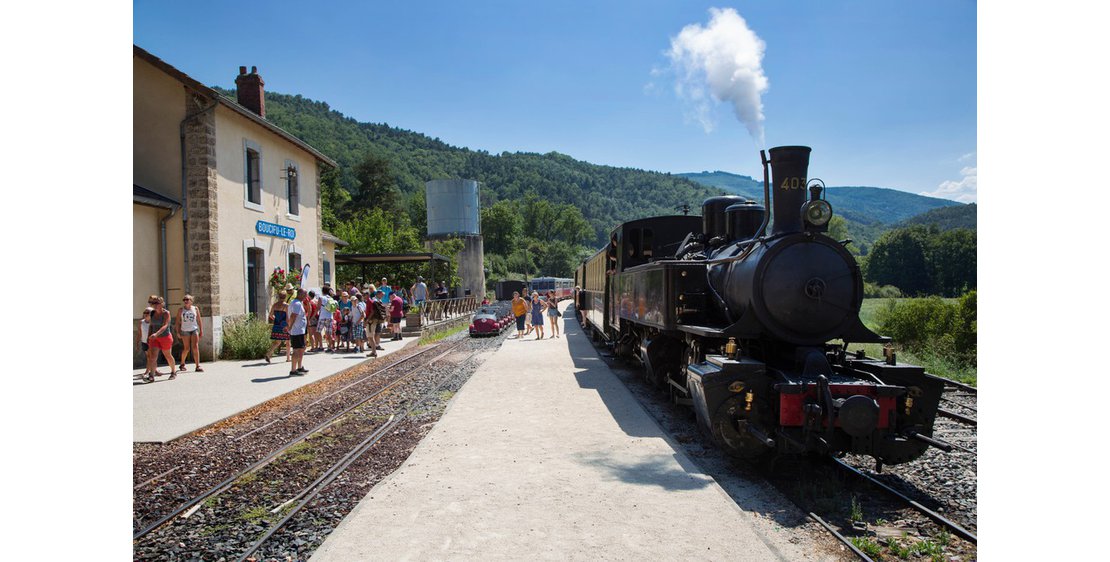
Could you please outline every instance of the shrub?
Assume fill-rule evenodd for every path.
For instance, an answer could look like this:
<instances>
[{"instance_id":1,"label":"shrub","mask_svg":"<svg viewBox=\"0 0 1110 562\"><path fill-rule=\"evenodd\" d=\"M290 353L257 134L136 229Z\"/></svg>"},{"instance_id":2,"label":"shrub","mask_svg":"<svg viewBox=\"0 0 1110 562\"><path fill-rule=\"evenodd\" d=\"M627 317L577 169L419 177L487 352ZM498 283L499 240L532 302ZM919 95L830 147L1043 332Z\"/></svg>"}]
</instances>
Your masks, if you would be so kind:
<instances>
[{"instance_id":1,"label":"shrub","mask_svg":"<svg viewBox=\"0 0 1110 562\"><path fill-rule=\"evenodd\" d=\"M221 355L222 359L258 359L263 357L271 344L270 336L271 328L269 324L257 319L252 314L245 317L225 320L223 326L223 350Z\"/></svg>"},{"instance_id":2,"label":"shrub","mask_svg":"<svg viewBox=\"0 0 1110 562\"><path fill-rule=\"evenodd\" d=\"M971 366L975 366L977 349L976 340L976 291L971 291L951 305L938 297L908 299L900 302L891 300L877 313L876 318L880 332L891 337L904 348L918 354L940 358L953 363Z\"/></svg>"},{"instance_id":3,"label":"shrub","mask_svg":"<svg viewBox=\"0 0 1110 562\"><path fill-rule=\"evenodd\" d=\"M893 285L880 285L868 282L864 286L864 294L865 298L901 298L903 295L902 291Z\"/></svg>"}]
</instances>

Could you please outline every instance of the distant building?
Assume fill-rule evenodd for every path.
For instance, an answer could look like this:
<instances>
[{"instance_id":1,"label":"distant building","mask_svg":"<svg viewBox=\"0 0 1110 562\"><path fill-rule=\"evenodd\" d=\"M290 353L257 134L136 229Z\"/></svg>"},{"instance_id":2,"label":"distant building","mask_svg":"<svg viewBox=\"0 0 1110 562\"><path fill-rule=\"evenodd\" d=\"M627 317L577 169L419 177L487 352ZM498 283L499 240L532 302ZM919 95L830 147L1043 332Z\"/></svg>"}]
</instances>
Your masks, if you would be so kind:
<instances>
[{"instance_id":1,"label":"distant building","mask_svg":"<svg viewBox=\"0 0 1110 562\"><path fill-rule=\"evenodd\" d=\"M334 251L325 254L320 208L319 178L323 166L338 166L332 159L265 119L264 82L255 69L238 68L236 101L228 99L136 45L133 51L133 183L134 193L133 318L139 319L150 294L163 295L173 313L180 307L184 294L191 292L203 315L205 330L201 351L207 357L221 350L223 319L253 314L264 317L271 302L267 281L276 266L288 270L312 264L304 286L320 286Z\"/></svg>"}]
</instances>

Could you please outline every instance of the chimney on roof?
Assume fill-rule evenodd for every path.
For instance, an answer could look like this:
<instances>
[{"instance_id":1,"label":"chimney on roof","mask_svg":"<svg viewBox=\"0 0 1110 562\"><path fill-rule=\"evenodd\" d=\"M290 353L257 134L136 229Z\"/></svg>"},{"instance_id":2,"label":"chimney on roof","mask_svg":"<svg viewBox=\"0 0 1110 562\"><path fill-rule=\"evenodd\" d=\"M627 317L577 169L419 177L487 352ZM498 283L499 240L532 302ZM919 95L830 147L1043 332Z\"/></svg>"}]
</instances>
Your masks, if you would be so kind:
<instances>
[{"instance_id":1,"label":"chimney on roof","mask_svg":"<svg viewBox=\"0 0 1110 562\"><path fill-rule=\"evenodd\" d=\"M237 102L241 105L254 112L265 119L264 82L257 72L257 67L251 66L251 72L248 74L245 66L239 66L239 73L235 81L237 88Z\"/></svg>"}]
</instances>

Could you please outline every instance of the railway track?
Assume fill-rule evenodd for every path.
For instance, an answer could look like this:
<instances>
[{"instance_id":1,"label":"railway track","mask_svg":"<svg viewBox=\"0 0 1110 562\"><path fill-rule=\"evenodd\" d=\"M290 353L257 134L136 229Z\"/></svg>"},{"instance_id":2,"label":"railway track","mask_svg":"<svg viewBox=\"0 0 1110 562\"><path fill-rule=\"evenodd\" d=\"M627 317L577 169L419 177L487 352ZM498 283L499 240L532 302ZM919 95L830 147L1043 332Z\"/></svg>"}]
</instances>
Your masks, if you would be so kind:
<instances>
[{"instance_id":1,"label":"railway track","mask_svg":"<svg viewBox=\"0 0 1110 562\"><path fill-rule=\"evenodd\" d=\"M347 455L289 502L298 501L281 519L269 527L263 535L250 544L238 558L239 562L257 559L253 557L275 534L284 529L286 525L317 497L346 470L384 438L399 427L411 414L437 396L441 390L449 381L458 376L456 372L449 372L437 384L403 412L390 417L384 425L369 436ZM480 352L475 352L458 364L466 364Z\"/></svg>"},{"instance_id":2,"label":"railway track","mask_svg":"<svg viewBox=\"0 0 1110 562\"><path fill-rule=\"evenodd\" d=\"M835 467L868 483L880 489L887 494L900 500L918 512L924 515L942 527L973 544L977 544L977 538L975 534L933 510L910 498L846 463L838 459L829 458Z\"/></svg>"},{"instance_id":3,"label":"railway track","mask_svg":"<svg viewBox=\"0 0 1110 562\"><path fill-rule=\"evenodd\" d=\"M892 490L879 492L869 480L874 478L859 471L862 477L849 474L847 469L834 469L825 463L809 463L804 459L777 463L774 470L760 471L744 463L727 459L698 429L690 416L677 416L673 404L643 383L642 373L635 367L624 365L601 352L603 358L648 409L660 424L671 432L693 458L727 490L729 480L738 474L749 482L764 479L795 504L808 519L817 525L810 526L816 536L823 532L860 560L881 560L901 557L888 544L894 529L901 530L893 539L898 548L913 548L916 544L931 543L932 547L944 549L946 559L973 560L976 547L974 529L943 515L926 499L915 501L888 484L878 483ZM974 495L974 437L976 425L959 419L963 417L971 421L975 411L975 389L953 380L946 390L947 410L957 415L938 419L937 426L941 431L964 433L965 437L957 439L950 433L944 437L954 444L953 453L926 452L931 462L946 465L970 462L972 474L970 487ZM930 486L903 474L916 463L906 465L886 466L882 477L892 483L904 482L905 487L928 496L946 494L942 487ZM926 519L936 521L936 531L927 535L917 535L918 531L931 527ZM874 460L862 458L856 461L870 467ZM871 556L856 544L868 545ZM945 533L952 535L951 541L943 544ZM914 503L928 511L932 516L918 510ZM851 513L856 504L860 505L858 514ZM856 518L866 518L872 524L865 524ZM941 521L947 521L960 530L956 530ZM944 501L936 501L940 506L949 507ZM910 533L909 537L900 536L902 531ZM937 472L930 467L923 472ZM947 475L941 483L955 476Z\"/></svg>"},{"instance_id":4,"label":"railway track","mask_svg":"<svg viewBox=\"0 0 1110 562\"><path fill-rule=\"evenodd\" d=\"M475 340L450 340L421 355L429 359L375 391L376 400L369 397L316 425L316 433L305 432L265 459L234 474L188 502L190 507L175 510L177 514L153 525L135 540L135 560L191 560L195 559L248 560L305 559L372 486L399 466L438 416L451 391L458 388L480 364L474 357L499 345L503 339Z\"/></svg>"},{"instance_id":5,"label":"railway track","mask_svg":"<svg viewBox=\"0 0 1110 562\"><path fill-rule=\"evenodd\" d=\"M264 466L305 439L327 427L353 410L375 399L416 373L418 369L412 368L364 397L356 398L354 403L348 405L273 449L254 462L232 473L218 483L191 497L159 516L147 513L136 517L133 540L139 539L208 498L226 489L238 479ZM338 389L306 405L294 407L288 411L257 427L241 433L229 440L236 442L270 428L296 414L309 415L312 408L363 384L388 376L391 370L415 363L418 359L430 357L433 351L441 351L440 355L432 358L428 364L454 350L454 346L438 344L419 352L391 362L362 376ZM133 491L139 491L156 482L188 468L186 464L180 464L135 486ZM153 519L152 523L143 525L139 522L143 519Z\"/></svg>"}]
</instances>

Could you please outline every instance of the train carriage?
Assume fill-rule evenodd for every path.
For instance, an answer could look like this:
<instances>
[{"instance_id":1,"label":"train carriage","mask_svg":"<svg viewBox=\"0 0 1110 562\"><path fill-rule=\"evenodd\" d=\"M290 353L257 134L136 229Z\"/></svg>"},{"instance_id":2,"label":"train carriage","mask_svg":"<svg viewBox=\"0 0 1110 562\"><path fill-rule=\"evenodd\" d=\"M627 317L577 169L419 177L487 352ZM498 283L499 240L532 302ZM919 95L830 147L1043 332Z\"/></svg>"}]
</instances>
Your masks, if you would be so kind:
<instances>
[{"instance_id":1,"label":"train carriage","mask_svg":"<svg viewBox=\"0 0 1110 562\"><path fill-rule=\"evenodd\" d=\"M529 292L534 291L545 297L549 291L554 291L557 301L573 297L574 279L570 278L540 277L532 279L529 283Z\"/></svg>"},{"instance_id":2,"label":"train carriage","mask_svg":"<svg viewBox=\"0 0 1110 562\"><path fill-rule=\"evenodd\" d=\"M527 292L527 283L523 281L513 280L501 280L496 283L495 290L495 296L498 301L507 301L512 299L513 292L517 292L523 295Z\"/></svg>"}]
</instances>

